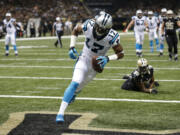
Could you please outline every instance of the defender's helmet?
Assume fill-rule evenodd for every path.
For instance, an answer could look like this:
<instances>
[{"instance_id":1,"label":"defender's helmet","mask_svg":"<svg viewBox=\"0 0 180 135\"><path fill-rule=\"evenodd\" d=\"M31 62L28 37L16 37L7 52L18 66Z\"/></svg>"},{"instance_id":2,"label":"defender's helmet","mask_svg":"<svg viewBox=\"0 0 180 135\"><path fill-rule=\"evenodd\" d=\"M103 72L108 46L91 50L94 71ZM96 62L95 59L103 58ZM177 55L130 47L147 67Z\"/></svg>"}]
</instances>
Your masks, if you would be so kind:
<instances>
[{"instance_id":1,"label":"defender's helmet","mask_svg":"<svg viewBox=\"0 0 180 135\"><path fill-rule=\"evenodd\" d=\"M173 14L173 11L172 10L168 10L167 13L168 15Z\"/></svg>"},{"instance_id":2,"label":"defender's helmet","mask_svg":"<svg viewBox=\"0 0 180 135\"><path fill-rule=\"evenodd\" d=\"M140 58L139 60L138 58L137 64L138 68L141 73L143 73L147 71L148 63L148 61L144 58Z\"/></svg>"},{"instance_id":3,"label":"defender's helmet","mask_svg":"<svg viewBox=\"0 0 180 135\"><path fill-rule=\"evenodd\" d=\"M168 18L172 18L174 14L172 10L168 10L166 14L167 14Z\"/></svg>"},{"instance_id":4,"label":"defender's helmet","mask_svg":"<svg viewBox=\"0 0 180 135\"><path fill-rule=\"evenodd\" d=\"M136 11L136 16L139 18L141 18L143 13L142 14L142 9L141 11L140 9Z\"/></svg>"},{"instance_id":5,"label":"defender's helmet","mask_svg":"<svg viewBox=\"0 0 180 135\"><path fill-rule=\"evenodd\" d=\"M104 14L100 14L95 20L95 25L94 26L95 32L97 35L98 36L102 36L108 34L109 31L112 27L112 16L106 13L102 13Z\"/></svg>"}]
</instances>

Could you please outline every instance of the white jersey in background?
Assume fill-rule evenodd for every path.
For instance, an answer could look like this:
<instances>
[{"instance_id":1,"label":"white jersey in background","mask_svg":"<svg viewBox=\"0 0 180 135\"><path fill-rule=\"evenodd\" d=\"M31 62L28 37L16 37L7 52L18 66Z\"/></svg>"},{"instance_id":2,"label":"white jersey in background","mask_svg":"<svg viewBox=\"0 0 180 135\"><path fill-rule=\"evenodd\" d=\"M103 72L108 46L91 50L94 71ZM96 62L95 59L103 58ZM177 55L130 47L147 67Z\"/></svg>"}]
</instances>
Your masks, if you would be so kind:
<instances>
[{"instance_id":1,"label":"white jersey in background","mask_svg":"<svg viewBox=\"0 0 180 135\"><path fill-rule=\"evenodd\" d=\"M164 38L165 33L165 30L163 34L164 34L163 36L161 32L162 29L163 19L167 17L159 15L158 19L159 21L159 27L158 31L159 29L158 33L160 44L160 54L162 55L163 54L164 46L165 36Z\"/></svg>"},{"instance_id":2,"label":"white jersey in background","mask_svg":"<svg viewBox=\"0 0 180 135\"><path fill-rule=\"evenodd\" d=\"M153 40L155 39L157 51L159 51L159 42L157 33L158 25L159 21L158 23L158 18L154 16L150 17L147 17L147 22L149 30L148 35L149 33L149 38L150 52L154 52L154 45Z\"/></svg>"},{"instance_id":3,"label":"white jersey in background","mask_svg":"<svg viewBox=\"0 0 180 135\"><path fill-rule=\"evenodd\" d=\"M159 31L161 31L162 27L163 19L166 17L162 17L160 14L158 18L159 24Z\"/></svg>"},{"instance_id":4,"label":"white jersey in background","mask_svg":"<svg viewBox=\"0 0 180 135\"><path fill-rule=\"evenodd\" d=\"M11 18L8 22L5 18L3 21L4 25L5 25L7 34L15 34L16 32L16 28L13 23L16 21L14 18Z\"/></svg>"},{"instance_id":5,"label":"white jersey in background","mask_svg":"<svg viewBox=\"0 0 180 135\"><path fill-rule=\"evenodd\" d=\"M7 33L5 37L5 49L6 47L5 55L8 56L9 54L9 45L10 41L12 46L13 45L14 50L16 57L18 54L16 43L16 26L13 24L17 21L13 18L12 17L9 21L5 19L3 21L4 25L6 28L6 33Z\"/></svg>"},{"instance_id":6,"label":"white jersey in background","mask_svg":"<svg viewBox=\"0 0 180 135\"><path fill-rule=\"evenodd\" d=\"M158 18L154 16L151 18L147 17L147 21L149 30L156 29L157 29L158 25Z\"/></svg>"},{"instance_id":7,"label":"white jersey in background","mask_svg":"<svg viewBox=\"0 0 180 135\"><path fill-rule=\"evenodd\" d=\"M54 29L57 31L63 31L63 25L60 21L59 23L55 22L54 25Z\"/></svg>"},{"instance_id":8,"label":"white jersey in background","mask_svg":"<svg viewBox=\"0 0 180 135\"><path fill-rule=\"evenodd\" d=\"M145 24L146 18L147 17L143 16L140 18L136 17L138 16L134 16L133 15L132 20L134 20L134 31L137 32L144 32L145 28Z\"/></svg>"}]
</instances>

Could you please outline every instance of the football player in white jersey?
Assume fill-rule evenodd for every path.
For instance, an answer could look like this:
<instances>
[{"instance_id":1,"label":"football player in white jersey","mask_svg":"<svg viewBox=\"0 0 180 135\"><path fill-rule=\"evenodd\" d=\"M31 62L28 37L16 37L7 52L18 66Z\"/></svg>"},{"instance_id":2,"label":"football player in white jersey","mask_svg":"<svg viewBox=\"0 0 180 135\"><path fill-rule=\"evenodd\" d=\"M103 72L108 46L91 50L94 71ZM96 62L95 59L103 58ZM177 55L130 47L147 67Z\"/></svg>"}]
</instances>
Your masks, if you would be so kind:
<instances>
[{"instance_id":1,"label":"football player in white jersey","mask_svg":"<svg viewBox=\"0 0 180 135\"><path fill-rule=\"evenodd\" d=\"M78 58L73 74L72 81L65 91L64 94L63 100L62 100L60 108L56 118L56 123L60 123L64 122L64 113L69 103L71 103L74 99L77 93L95 77L97 73L92 67L92 58L97 55L97 60L101 61L98 63L102 68L103 69L106 64L110 61L121 59L124 55L123 49L121 45L120 44L120 37L117 31L116 31L110 28L112 28L112 16L106 13L105 14L101 14L94 19L88 19L85 23L76 25L77 26L73 29L71 38L69 54L70 58L75 59L77 58L78 54L76 48L75 50L76 39L79 33L83 32L85 36L86 40L81 54ZM115 54L108 56L106 56L107 51L111 48L113 48Z\"/></svg>"},{"instance_id":2,"label":"football player in white jersey","mask_svg":"<svg viewBox=\"0 0 180 135\"><path fill-rule=\"evenodd\" d=\"M152 53L154 51L153 44L153 40L155 39L157 51L159 51L159 42L157 33L158 25L158 18L153 15L153 11L148 11L147 23L148 25L149 38L149 42L151 50Z\"/></svg>"},{"instance_id":3,"label":"football player in white jersey","mask_svg":"<svg viewBox=\"0 0 180 135\"><path fill-rule=\"evenodd\" d=\"M144 31L147 25L146 18L147 17L143 16L142 10L137 10L136 12L136 16L133 16L131 21L128 25L125 31L125 32L129 32L128 31L132 26L133 24L134 26L134 30L136 41L136 54L138 57L142 57L142 47L144 40Z\"/></svg>"},{"instance_id":4,"label":"football player in white jersey","mask_svg":"<svg viewBox=\"0 0 180 135\"><path fill-rule=\"evenodd\" d=\"M16 56L18 56L18 52L16 44L16 28L18 25L16 24L16 20L13 18L11 18L11 13L6 13L6 19L3 20L4 25L6 30L5 43L6 49L5 56L8 56L9 54L9 45L10 41L12 46L13 46L14 50Z\"/></svg>"},{"instance_id":5,"label":"football player in white jersey","mask_svg":"<svg viewBox=\"0 0 180 135\"><path fill-rule=\"evenodd\" d=\"M56 17L56 21L53 26L53 33L55 33L58 38L58 39L54 44L57 48L57 46L59 42L61 49L63 45L62 43L61 38L61 37L63 34L64 28L63 27L63 23L61 22L61 18L60 17Z\"/></svg>"},{"instance_id":6,"label":"football player in white jersey","mask_svg":"<svg viewBox=\"0 0 180 135\"><path fill-rule=\"evenodd\" d=\"M164 37L165 33L163 34L161 34L162 24L163 24L163 20L166 16L167 9L166 8L162 8L161 11L161 16L160 14L158 18L159 20L159 32L158 32L160 44L160 55L158 56L162 56L163 55L164 45L165 35Z\"/></svg>"}]
</instances>

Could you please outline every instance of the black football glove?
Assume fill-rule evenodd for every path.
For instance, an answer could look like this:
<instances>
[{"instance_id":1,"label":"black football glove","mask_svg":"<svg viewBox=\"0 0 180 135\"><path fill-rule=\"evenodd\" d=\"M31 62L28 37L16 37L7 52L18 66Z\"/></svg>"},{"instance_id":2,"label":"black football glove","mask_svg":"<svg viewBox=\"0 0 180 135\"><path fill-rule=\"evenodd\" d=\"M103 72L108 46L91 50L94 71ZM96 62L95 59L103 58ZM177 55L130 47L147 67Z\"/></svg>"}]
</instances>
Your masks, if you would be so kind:
<instances>
[{"instance_id":1,"label":"black football glove","mask_svg":"<svg viewBox=\"0 0 180 135\"><path fill-rule=\"evenodd\" d=\"M155 89L152 89L151 94L157 94L159 92Z\"/></svg>"}]
</instances>

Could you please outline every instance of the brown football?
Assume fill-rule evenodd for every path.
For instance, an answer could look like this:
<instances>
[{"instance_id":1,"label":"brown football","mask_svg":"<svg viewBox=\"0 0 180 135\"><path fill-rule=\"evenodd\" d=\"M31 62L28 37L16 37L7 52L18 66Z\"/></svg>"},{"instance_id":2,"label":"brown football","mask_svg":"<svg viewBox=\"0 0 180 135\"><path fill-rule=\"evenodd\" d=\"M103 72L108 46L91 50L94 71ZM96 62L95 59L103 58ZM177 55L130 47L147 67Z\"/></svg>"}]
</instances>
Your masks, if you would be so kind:
<instances>
[{"instance_id":1,"label":"brown football","mask_svg":"<svg viewBox=\"0 0 180 135\"><path fill-rule=\"evenodd\" d=\"M100 73L102 73L103 70L98 63L100 61L95 59L99 56L93 56L92 59L92 65L94 70Z\"/></svg>"}]
</instances>

